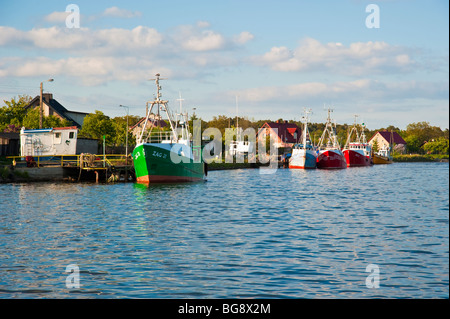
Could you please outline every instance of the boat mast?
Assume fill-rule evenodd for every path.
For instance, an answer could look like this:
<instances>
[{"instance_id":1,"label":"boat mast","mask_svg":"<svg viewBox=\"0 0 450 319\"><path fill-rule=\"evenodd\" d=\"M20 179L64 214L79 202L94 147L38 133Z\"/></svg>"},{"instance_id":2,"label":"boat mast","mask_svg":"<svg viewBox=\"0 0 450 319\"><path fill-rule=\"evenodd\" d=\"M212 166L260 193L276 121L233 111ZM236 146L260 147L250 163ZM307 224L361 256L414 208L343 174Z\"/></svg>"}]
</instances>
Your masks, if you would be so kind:
<instances>
[{"instance_id":1,"label":"boat mast","mask_svg":"<svg viewBox=\"0 0 450 319\"><path fill-rule=\"evenodd\" d=\"M360 137L361 143L366 144L367 144L367 140L365 134L365 123L362 123L361 126L361 133Z\"/></svg>"},{"instance_id":2,"label":"boat mast","mask_svg":"<svg viewBox=\"0 0 450 319\"><path fill-rule=\"evenodd\" d=\"M333 109L328 108L328 115L327 120L324 131L319 141L319 147L321 148L323 145L323 143L327 134L327 132L331 143L332 143L332 147L339 148L340 148L340 146L335 133L335 129L333 127L331 117L331 112L333 112Z\"/></svg>"},{"instance_id":3,"label":"boat mast","mask_svg":"<svg viewBox=\"0 0 450 319\"><path fill-rule=\"evenodd\" d=\"M238 123L238 97L236 94L236 142L239 142L240 140L239 128Z\"/></svg>"},{"instance_id":4,"label":"boat mast","mask_svg":"<svg viewBox=\"0 0 450 319\"><path fill-rule=\"evenodd\" d=\"M178 138L175 132L175 130L173 124L173 120L167 106L168 102L167 100L160 100L160 97L163 95L160 93L161 87L159 84L159 80L163 80L165 79L161 78L159 73L156 74L156 79L154 79L156 84L157 89L157 93L156 100L152 102L152 106L156 104L158 105L158 110L160 109L159 105L162 105L167 116L170 124L174 143L178 143Z\"/></svg>"},{"instance_id":5,"label":"boat mast","mask_svg":"<svg viewBox=\"0 0 450 319\"><path fill-rule=\"evenodd\" d=\"M306 148L307 136L309 132L308 129L307 124L309 120L309 119L308 115L310 114L312 110L304 108L304 112L305 114L303 118L304 122L303 137L302 135L303 139L303 148L307 149Z\"/></svg>"},{"instance_id":6,"label":"boat mast","mask_svg":"<svg viewBox=\"0 0 450 319\"><path fill-rule=\"evenodd\" d=\"M355 117L354 124L350 130L348 134L347 140L345 144L344 148L349 148L351 140L353 133L353 131L355 131L356 137L355 142L360 145L361 141L357 128L357 119L359 115L355 114L354 117Z\"/></svg>"},{"instance_id":7,"label":"boat mast","mask_svg":"<svg viewBox=\"0 0 450 319\"><path fill-rule=\"evenodd\" d=\"M181 92L179 92L179 99L176 100L179 101L180 105L180 114L179 112L180 118L179 123L181 127L181 139L183 140L187 140L189 136L189 129L188 116L187 112L184 114L183 115L182 108L182 101L184 101L184 100L181 96ZM178 121L178 117L177 115L177 119Z\"/></svg>"}]
</instances>

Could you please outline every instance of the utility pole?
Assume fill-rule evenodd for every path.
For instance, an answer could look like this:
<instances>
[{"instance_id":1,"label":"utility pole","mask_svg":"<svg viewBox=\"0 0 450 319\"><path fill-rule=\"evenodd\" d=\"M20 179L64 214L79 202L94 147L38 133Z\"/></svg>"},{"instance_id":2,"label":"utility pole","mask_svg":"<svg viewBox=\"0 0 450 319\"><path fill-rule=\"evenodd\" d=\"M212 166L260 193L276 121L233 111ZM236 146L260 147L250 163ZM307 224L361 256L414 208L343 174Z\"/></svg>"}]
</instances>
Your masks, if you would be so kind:
<instances>
[{"instance_id":1,"label":"utility pole","mask_svg":"<svg viewBox=\"0 0 450 319\"><path fill-rule=\"evenodd\" d=\"M126 108L127 114L126 135L126 155L125 160L126 158L125 169L125 180L128 181L128 135L129 125L128 121L129 115L129 108L128 106L120 105L118 106L121 107Z\"/></svg>"},{"instance_id":2,"label":"utility pole","mask_svg":"<svg viewBox=\"0 0 450 319\"><path fill-rule=\"evenodd\" d=\"M43 127L43 82L41 82L40 85L40 102L39 119L39 128L42 129ZM53 79L49 79L45 82L52 82L55 80Z\"/></svg>"},{"instance_id":3,"label":"utility pole","mask_svg":"<svg viewBox=\"0 0 450 319\"><path fill-rule=\"evenodd\" d=\"M128 122L129 112L129 108L128 106L120 105L118 106L121 107L126 108L127 112L127 118L126 116L127 121L126 128L127 126L126 131L126 159L128 156L128 134L129 126Z\"/></svg>"}]
</instances>

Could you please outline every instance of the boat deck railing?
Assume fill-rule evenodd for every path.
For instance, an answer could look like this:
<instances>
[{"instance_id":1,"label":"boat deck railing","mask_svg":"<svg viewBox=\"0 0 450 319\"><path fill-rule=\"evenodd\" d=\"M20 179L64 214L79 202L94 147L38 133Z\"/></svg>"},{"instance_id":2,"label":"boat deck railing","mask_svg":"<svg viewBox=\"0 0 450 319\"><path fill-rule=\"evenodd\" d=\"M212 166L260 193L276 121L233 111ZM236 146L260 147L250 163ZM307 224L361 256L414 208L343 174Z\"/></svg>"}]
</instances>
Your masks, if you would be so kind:
<instances>
[{"instance_id":1,"label":"boat deck railing","mask_svg":"<svg viewBox=\"0 0 450 319\"><path fill-rule=\"evenodd\" d=\"M142 142L149 143L165 143L163 142L170 143L175 143L174 138L174 136L171 131L160 131L158 132L151 132L144 135L142 139ZM182 137L179 133L178 138L178 139L182 139Z\"/></svg>"},{"instance_id":2,"label":"boat deck railing","mask_svg":"<svg viewBox=\"0 0 450 319\"><path fill-rule=\"evenodd\" d=\"M142 142L147 143L175 143L174 134L170 131L160 131L158 132L151 132L147 133L142 136ZM179 140L183 140L190 139L185 136L180 135L182 134L177 134L178 141Z\"/></svg>"}]
</instances>

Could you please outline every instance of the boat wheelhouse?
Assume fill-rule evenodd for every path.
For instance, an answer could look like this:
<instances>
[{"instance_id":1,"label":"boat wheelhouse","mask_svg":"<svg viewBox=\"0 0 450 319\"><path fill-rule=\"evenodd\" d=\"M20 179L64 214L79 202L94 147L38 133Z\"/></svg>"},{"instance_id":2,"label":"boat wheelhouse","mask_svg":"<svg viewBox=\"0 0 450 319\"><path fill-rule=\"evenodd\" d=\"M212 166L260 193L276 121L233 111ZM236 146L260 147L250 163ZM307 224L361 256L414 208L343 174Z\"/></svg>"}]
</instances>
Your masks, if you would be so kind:
<instances>
[{"instance_id":1,"label":"boat wheelhouse","mask_svg":"<svg viewBox=\"0 0 450 319\"><path fill-rule=\"evenodd\" d=\"M314 146L312 145L308 128L308 120L309 122L308 114L311 113L311 109L307 110L305 108L305 114L302 119L304 125L301 138L302 144L295 144L292 150L292 154L289 160L289 168L294 169L312 169L316 168L317 158L317 152Z\"/></svg>"},{"instance_id":2,"label":"boat wheelhouse","mask_svg":"<svg viewBox=\"0 0 450 319\"><path fill-rule=\"evenodd\" d=\"M342 169L347 168L347 163L345 157L342 152L340 145L338 141L335 129L335 125L333 125L331 118L331 114L332 110L328 108L328 115L327 120L324 131L319 141L318 146L317 168L326 169Z\"/></svg>"},{"instance_id":3,"label":"boat wheelhouse","mask_svg":"<svg viewBox=\"0 0 450 319\"><path fill-rule=\"evenodd\" d=\"M365 127L364 123L360 125L361 129L361 135L358 131L357 119L357 115L355 115L355 122L350 131L345 145L343 151L348 167L369 166L373 164L372 157L372 150L370 145L367 141L364 133Z\"/></svg>"}]
</instances>

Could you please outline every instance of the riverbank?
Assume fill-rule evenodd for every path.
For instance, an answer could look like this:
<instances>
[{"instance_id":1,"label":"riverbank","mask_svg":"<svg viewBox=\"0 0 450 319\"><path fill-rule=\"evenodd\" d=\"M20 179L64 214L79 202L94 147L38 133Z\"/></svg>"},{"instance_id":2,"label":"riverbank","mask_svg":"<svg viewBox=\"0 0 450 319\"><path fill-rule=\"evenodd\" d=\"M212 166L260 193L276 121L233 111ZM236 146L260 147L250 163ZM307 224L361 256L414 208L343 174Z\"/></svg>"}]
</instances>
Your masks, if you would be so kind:
<instances>
[{"instance_id":1,"label":"riverbank","mask_svg":"<svg viewBox=\"0 0 450 319\"><path fill-rule=\"evenodd\" d=\"M429 154L423 155L415 154L412 154L408 155L394 155L393 158L394 162L448 162L449 160L449 156L447 155L435 155Z\"/></svg>"},{"instance_id":2,"label":"riverbank","mask_svg":"<svg viewBox=\"0 0 450 319\"><path fill-rule=\"evenodd\" d=\"M18 170L14 170L12 169L8 166L0 166L0 183L17 182L26 182L30 180L29 176L26 172L22 172Z\"/></svg>"},{"instance_id":3,"label":"riverbank","mask_svg":"<svg viewBox=\"0 0 450 319\"><path fill-rule=\"evenodd\" d=\"M213 162L209 164L208 165L208 171L221 170L240 169L253 168L257 168L264 165L265 164L255 163L219 163Z\"/></svg>"}]
</instances>

